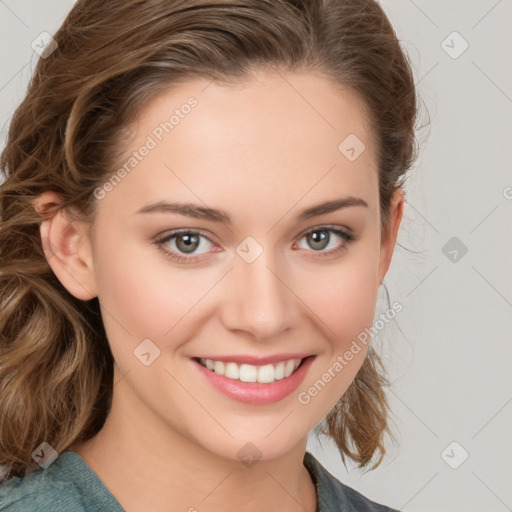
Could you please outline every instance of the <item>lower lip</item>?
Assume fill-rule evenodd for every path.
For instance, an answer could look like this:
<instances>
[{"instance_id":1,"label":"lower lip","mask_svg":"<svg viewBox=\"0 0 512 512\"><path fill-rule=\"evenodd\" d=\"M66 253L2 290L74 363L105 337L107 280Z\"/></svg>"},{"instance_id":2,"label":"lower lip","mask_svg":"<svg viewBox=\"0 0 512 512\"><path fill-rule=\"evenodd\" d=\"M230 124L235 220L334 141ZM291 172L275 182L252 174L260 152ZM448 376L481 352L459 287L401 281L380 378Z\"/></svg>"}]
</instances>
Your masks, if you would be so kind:
<instances>
[{"instance_id":1,"label":"lower lip","mask_svg":"<svg viewBox=\"0 0 512 512\"><path fill-rule=\"evenodd\" d=\"M192 359L193 363L215 388L222 392L229 397L241 402L251 404L269 404L281 400L296 390L303 380L315 357L316 356L308 356L302 363L290 376L267 384L263 383L249 383L236 380L217 374L203 366L197 361Z\"/></svg>"}]
</instances>

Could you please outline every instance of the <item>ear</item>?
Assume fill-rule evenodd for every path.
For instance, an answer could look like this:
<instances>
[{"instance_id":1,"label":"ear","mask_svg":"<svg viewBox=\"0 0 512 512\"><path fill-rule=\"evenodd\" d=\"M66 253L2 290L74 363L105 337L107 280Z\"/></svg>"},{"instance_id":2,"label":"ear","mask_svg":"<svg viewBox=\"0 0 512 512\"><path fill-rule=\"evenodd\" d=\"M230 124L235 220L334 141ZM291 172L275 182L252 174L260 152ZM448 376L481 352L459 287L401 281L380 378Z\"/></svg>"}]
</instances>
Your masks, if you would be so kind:
<instances>
[{"instance_id":1,"label":"ear","mask_svg":"<svg viewBox=\"0 0 512 512\"><path fill-rule=\"evenodd\" d=\"M398 188L393 194L390 206L389 216L389 220L384 233L382 234L381 241L379 272L379 284L381 284L389 268L394 250L399 227L403 216L404 200L404 192L402 188Z\"/></svg>"},{"instance_id":2,"label":"ear","mask_svg":"<svg viewBox=\"0 0 512 512\"><path fill-rule=\"evenodd\" d=\"M82 300L89 300L97 296L92 257L90 233L90 224L71 219L66 210L62 208L57 210L49 219L46 214L40 225L40 234L45 255L54 273L65 288L75 297ZM37 197L33 202L35 210L40 214L62 204L61 198L55 192L49 191Z\"/></svg>"}]
</instances>

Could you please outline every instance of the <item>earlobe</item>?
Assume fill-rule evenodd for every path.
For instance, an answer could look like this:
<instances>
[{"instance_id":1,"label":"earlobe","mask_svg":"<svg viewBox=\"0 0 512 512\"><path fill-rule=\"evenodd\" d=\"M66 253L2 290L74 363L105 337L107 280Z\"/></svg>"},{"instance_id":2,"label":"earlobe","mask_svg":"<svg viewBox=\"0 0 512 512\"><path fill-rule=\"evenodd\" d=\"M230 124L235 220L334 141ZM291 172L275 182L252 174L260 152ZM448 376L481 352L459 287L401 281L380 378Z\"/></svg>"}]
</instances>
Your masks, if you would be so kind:
<instances>
[{"instance_id":1,"label":"earlobe","mask_svg":"<svg viewBox=\"0 0 512 512\"><path fill-rule=\"evenodd\" d=\"M399 227L403 216L404 201L404 192L402 188L398 188L394 193L391 202L389 216L389 220L386 231L383 235L381 241L381 245L379 271L379 285L382 284L384 278L390 266L396 242Z\"/></svg>"},{"instance_id":2,"label":"earlobe","mask_svg":"<svg viewBox=\"0 0 512 512\"><path fill-rule=\"evenodd\" d=\"M49 218L41 221L40 232L42 246L49 264L62 285L75 297L82 300L89 300L97 296L94 271L92 263L91 243L88 226L82 222L70 219L65 209L59 209ZM63 202L55 192L44 192L34 202L34 206L37 212L46 211L51 204L59 204Z\"/></svg>"}]
</instances>

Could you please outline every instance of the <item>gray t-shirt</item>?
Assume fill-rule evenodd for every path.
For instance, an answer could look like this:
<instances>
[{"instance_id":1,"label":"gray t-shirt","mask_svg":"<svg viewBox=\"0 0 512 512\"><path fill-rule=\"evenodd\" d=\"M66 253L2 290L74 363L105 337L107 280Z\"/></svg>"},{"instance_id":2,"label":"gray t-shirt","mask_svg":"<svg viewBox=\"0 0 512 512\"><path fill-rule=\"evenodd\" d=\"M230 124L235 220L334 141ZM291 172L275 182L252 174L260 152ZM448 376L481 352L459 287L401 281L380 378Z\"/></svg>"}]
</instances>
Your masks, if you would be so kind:
<instances>
[{"instance_id":1,"label":"gray t-shirt","mask_svg":"<svg viewBox=\"0 0 512 512\"><path fill-rule=\"evenodd\" d=\"M79 454L68 450L61 453L53 463L45 469L38 467L30 471L23 477L13 477L0 484L0 512L126 512L120 504ZM371 501L353 489L343 484L327 471L310 452L305 452L304 465L309 472L316 487L318 500L317 512L398 512L398 511Z\"/></svg>"}]
</instances>

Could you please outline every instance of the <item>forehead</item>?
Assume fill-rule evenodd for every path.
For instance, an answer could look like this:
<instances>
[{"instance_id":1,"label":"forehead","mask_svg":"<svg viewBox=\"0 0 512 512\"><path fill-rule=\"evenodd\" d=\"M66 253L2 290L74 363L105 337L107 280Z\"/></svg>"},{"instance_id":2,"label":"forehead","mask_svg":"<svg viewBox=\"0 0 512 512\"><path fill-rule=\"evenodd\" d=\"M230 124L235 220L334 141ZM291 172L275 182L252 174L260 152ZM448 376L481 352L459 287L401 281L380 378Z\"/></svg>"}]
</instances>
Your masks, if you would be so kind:
<instances>
[{"instance_id":1,"label":"forehead","mask_svg":"<svg viewBox=\"0 0 512 512\"><path fill-rule=\"evenodd\" d=\"M133 135L121 163L129 173L107 197L120 208L134 212L149 201L166 200L201 201L213 207L221 207L227 204L245 209L250 214L274 206L276 202L290 207L307 195L307 204L348 194L363 197L370 203L377 190L377 165L374 155L374 143L362 102L355 91L338 86L325 77L308 73L261 71L248 80L229 84L200 79L176 86L160 94L147 104L131 127Z\"/></svg>"}]
</instances>

